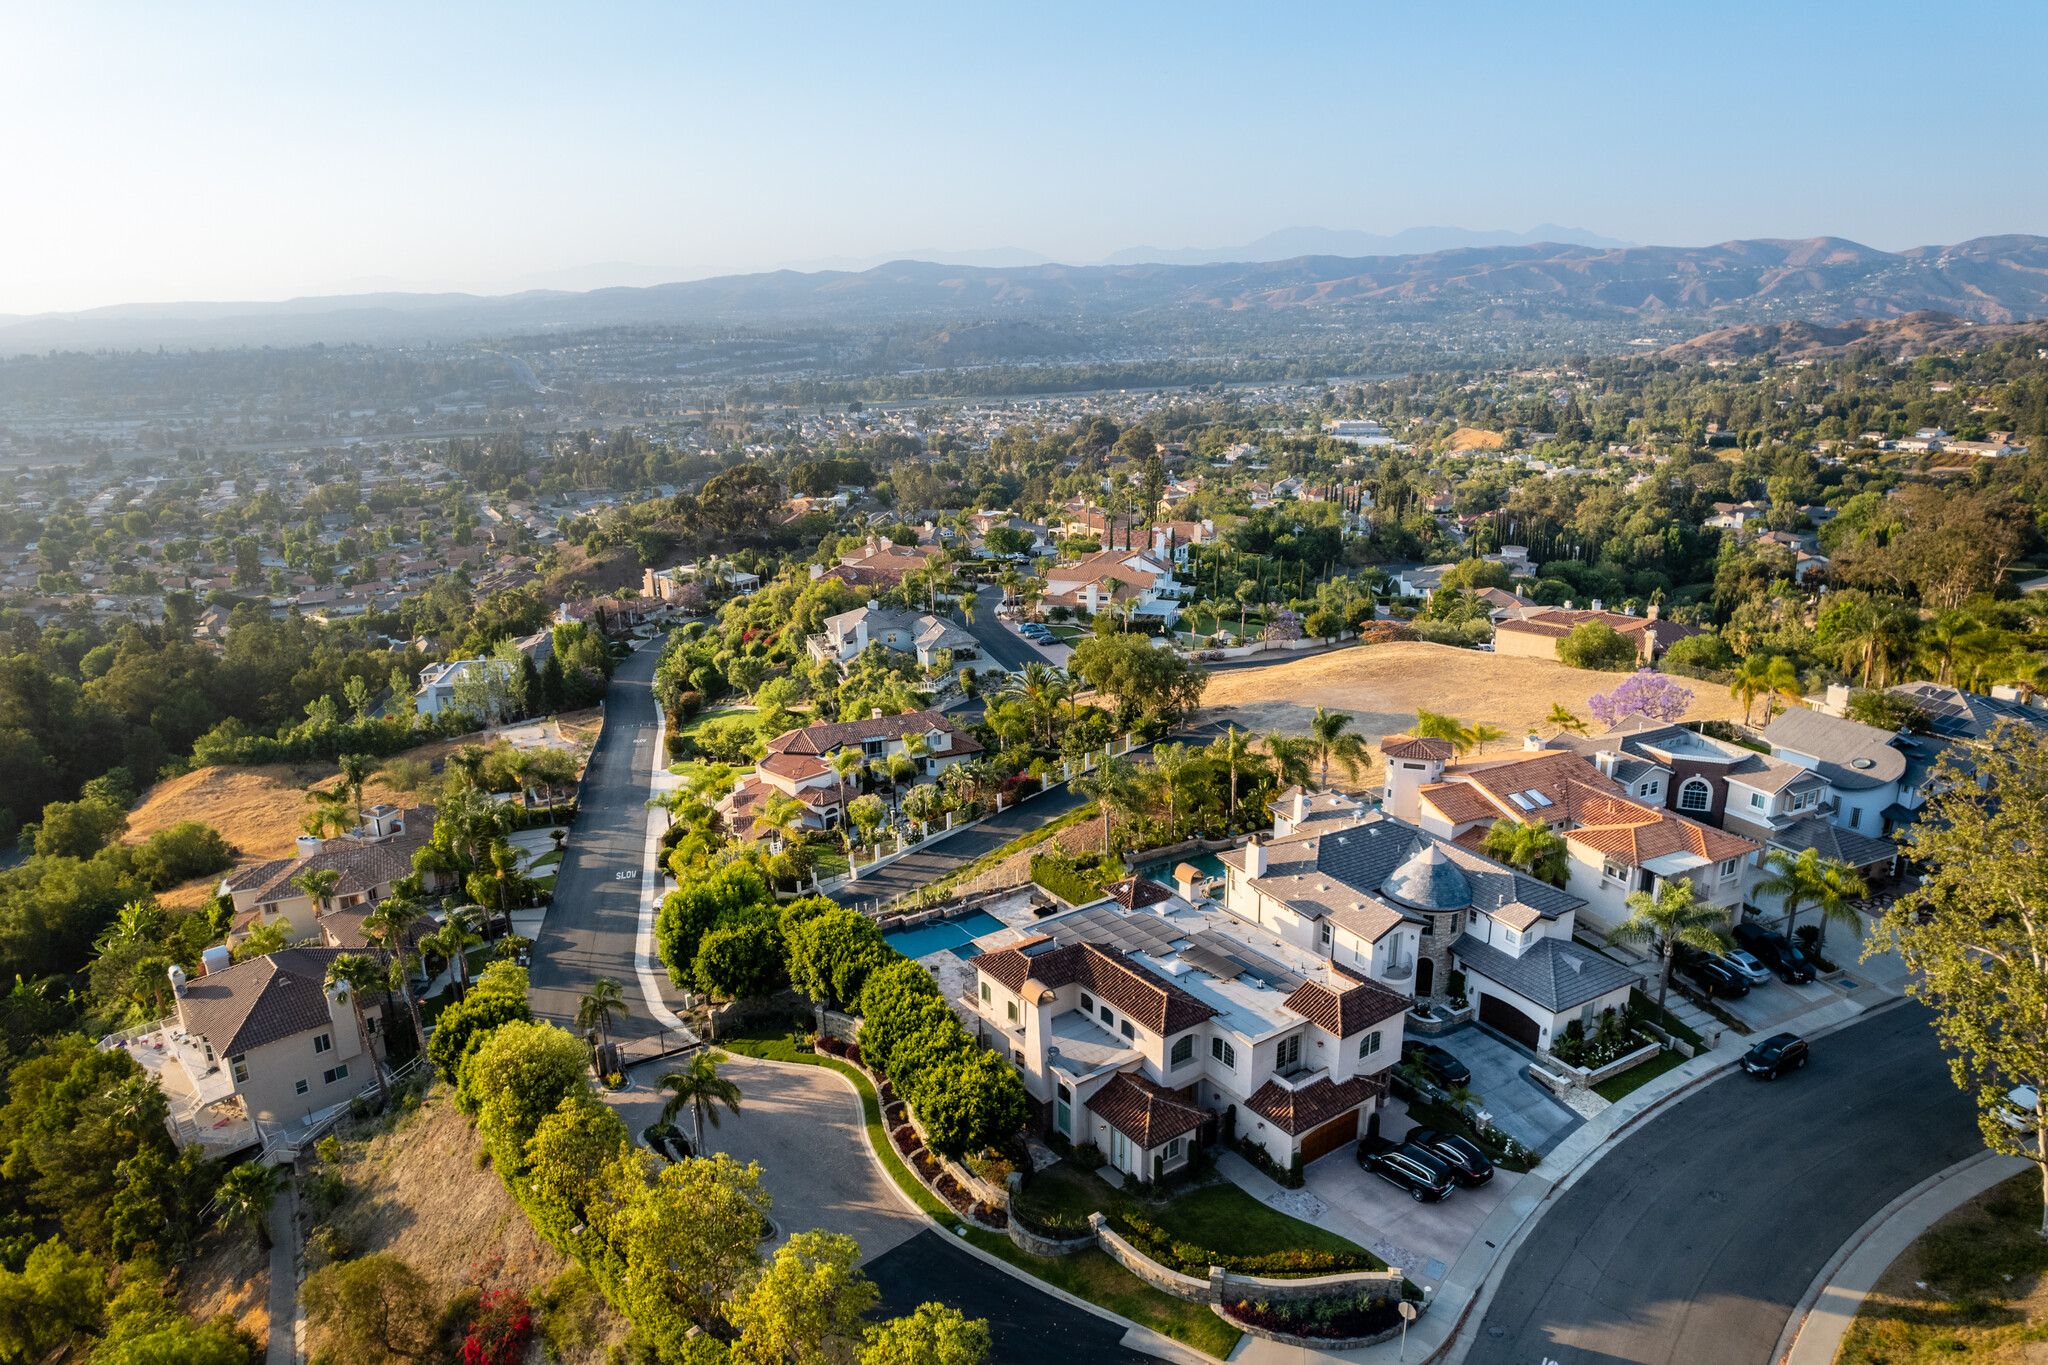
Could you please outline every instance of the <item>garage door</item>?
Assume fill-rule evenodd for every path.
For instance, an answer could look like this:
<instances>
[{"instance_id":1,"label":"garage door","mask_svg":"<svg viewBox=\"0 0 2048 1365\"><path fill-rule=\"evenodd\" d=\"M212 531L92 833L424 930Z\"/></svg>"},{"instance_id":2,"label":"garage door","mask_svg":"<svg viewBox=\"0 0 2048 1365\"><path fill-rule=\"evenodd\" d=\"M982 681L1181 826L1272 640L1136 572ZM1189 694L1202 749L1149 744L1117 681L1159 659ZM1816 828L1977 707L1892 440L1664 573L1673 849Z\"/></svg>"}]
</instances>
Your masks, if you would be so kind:
<instances>
[{"instance_id":1,"label":"garage door","mask_svg":"<svg viewBox=\"0 0 2048 1365\"><path fill-rule=\"evenodd\" d=\"M1358 1112L1354 1110L1311 1131L1303 1137L1301 1147L1304 1164L1355 1142L1358 1134Z\"/></svg>"},{"instance_id":2,"label":"garage door","mask_svg":"<svg viewBox=\"0 0 2048 1365\"><path fill-rule=\"evenodd\" d=\"M1539 1048L1540 1029L1537 1022L1501 998L1482 994L1478 1016L1480 1021L1495 1028L1533 1051Z\"/></svg>"}]
</instances>

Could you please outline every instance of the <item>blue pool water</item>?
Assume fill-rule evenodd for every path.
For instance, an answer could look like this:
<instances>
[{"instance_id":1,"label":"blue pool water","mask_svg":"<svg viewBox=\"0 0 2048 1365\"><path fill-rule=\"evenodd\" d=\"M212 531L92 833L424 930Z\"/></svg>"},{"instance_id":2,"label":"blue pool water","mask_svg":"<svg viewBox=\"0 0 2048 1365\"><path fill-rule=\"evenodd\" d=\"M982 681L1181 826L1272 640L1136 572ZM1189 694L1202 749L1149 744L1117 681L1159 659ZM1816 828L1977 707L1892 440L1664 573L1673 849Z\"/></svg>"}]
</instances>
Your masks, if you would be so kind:
<instances>
[{"instance_id":1,"label":"blue pool water","mask_svg":"<svg viewBox=\"0 0 2048 1365\"><path fill-rule=\"evenodd\" d=\"M1173 885L1173 871L1183 862L1189 863L1205 877L1221 877L1225 875L1226 869L1214 852L1204 852L1196 856L1158 864L1142 869L1139 874L1171 889Z\"/></svg>"},{"instance_id":2,"label":"blue pool water","mask_svg":"<svg viewBox=\"0 0 2048 1365\"><path fill-rule=\"evenodd\" d=\"M971 940L1005 927L1001 921L987 913L978 911L955 919L931 923L912 929L884 935L883 942L907 957L915 958L944 949L950 949L963 958L974 956L978 952Z\"/></svg>"}]
</instances>

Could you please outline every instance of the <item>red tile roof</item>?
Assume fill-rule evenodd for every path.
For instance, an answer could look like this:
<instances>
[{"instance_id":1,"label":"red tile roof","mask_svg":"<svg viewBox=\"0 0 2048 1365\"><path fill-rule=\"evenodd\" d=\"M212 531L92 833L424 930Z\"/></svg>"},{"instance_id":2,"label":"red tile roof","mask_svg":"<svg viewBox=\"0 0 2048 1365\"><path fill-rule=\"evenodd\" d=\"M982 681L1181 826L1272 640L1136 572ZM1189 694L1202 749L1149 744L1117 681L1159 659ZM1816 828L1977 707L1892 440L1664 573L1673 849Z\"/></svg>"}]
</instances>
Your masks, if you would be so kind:
<instances>
[{"instance_id":1,"label":"red tile roof","mask_svg":"<svg viewBox=\"0 0 2048 1365\"><path fill-rule=\"evenodd\" d=\"M1340 992L1316 982L1306 982L1284 1001L1286 1007L1306 1017L1310 1022L1341 1039L1354 1036L1374 1024L1403 1013L1410 1003L1407 999L1375 984L1361 982Z\"/></svg>"},{"instance_id":2,"label":"red tile roof","mask_svg":"<svg viewBox=\"0 0 2048 1365\"><path fill-rule=\"evenodd\" d=\"M1269 1081L1247 1100L1246 1108L1295 1137L1310 1131L1360 1105L1385 1093L1386 1081L1384 1072L1366 1076L1354 1076L1339 1085L1326 1078L1300 1090L1290 1090L1275 1081Z\"/></svg>"},{"instance_id":3,"label":"red tile roof","mask_svg":"<svg viewBox=\"0 0 2048 1365\"><path fill-rule=\"evenodd\" d=\"M975 957L972 964L1013 992L1020 992L1026 980L1034 979L1050 989L1078 983L1154 1033L1164 1037L1190 1028L1213 1016L1216 1011L1185 991L1140 968L1134 968L1092 943L1077 943L1027 956L1021 949L1035 941Z\"/></svg>"},{"instance_id":4,"label":"red tile roof","mask_svg":"<svg viewBox=\"0 0 2048 1365\"><path fill-rule=\"evenodd\" d=\"M1450 741L1402 734L1384 736L1379 744L1382 754L1388 758L1430 760L1440 762L1449 762L1455 753Z\"/></svg>"},{"instance_id":5,"label":"red tile roof","mask_svg":"<svg viewBox=\"0 0 2048 1365\"><path fill-rule=\"evenodd\" d=\"M1207 1113L1170 1090L1131 1073L1118 1073L1087 1102L1090 1110L1142 1149L1153 1148L1198 1129L1209 1118Z\"/></svg>"}]
</instances>

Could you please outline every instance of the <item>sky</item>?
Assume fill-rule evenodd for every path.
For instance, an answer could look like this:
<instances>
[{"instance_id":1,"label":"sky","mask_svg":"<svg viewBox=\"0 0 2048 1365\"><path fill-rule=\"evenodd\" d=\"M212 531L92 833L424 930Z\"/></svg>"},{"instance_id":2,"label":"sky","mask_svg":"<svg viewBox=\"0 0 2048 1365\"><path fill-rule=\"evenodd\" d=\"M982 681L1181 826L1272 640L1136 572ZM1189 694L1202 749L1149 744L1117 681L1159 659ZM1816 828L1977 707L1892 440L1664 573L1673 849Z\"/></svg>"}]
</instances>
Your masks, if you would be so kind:
<instances>
[{"instance_id":1,"label":"sky","mask_svg":"<svg viewBox=\"0 0 2048 1365\"><path fill-rule=\"evenodd\" d=\"M2048 144L2028 110L2026 65L1998 57L2048 50L2048 6L2033 0L1942 7L1882 3L1169 5L457 5L60 5L0 3L0 315L79 309L126 302L271 299L383 289L491 292L616 277L681 278L909 251L1016 248L1081 263L1130 247L1231 246L1295 224L1390 234L1416 225L1521 231L1549 221L1644 244L1700 245L1738 237L1841 236L1887 250L2001 233L2048 233Z\"/></svg>"}]
</instances>

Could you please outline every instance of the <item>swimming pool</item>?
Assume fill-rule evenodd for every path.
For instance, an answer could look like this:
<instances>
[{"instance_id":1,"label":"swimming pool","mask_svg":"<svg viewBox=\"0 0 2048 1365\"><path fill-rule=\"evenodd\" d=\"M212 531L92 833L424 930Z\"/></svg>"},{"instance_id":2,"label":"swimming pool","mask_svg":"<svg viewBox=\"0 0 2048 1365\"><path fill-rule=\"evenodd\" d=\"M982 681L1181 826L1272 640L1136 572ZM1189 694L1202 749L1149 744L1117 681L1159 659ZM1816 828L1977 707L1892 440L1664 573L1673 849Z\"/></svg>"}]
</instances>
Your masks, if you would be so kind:
<instances>
[{"instance_id":1,"label":"swimming pool","mask_svg":"<svg viewBox=\"0 0 2048 1365\"><path fill-rule=\"evenodd\" d=\"M929 923L916 928L883 935L883 941L904 956L915 958L944 949L951 949L958 957L971 957L979 952L971 940L1006 927L1001 921L986 912L978 911L954 919Z\"/></svg>"},{"instance_id":2,"label":"swimming pool","mask_svg":"<svg viewBox=\"0 0 2048 1365\"><path fill-rule=\"evenodd\" d=\"M1171 888L1173 884L1173 872L1183 862L1190 863L1204 878L1219 878L1225 876L1226 868L1214 852L1203 852L1196 856L1152 865L1140 870L1139 875L1158 882Z\"/></svg>"}]
</instances>

